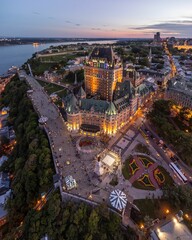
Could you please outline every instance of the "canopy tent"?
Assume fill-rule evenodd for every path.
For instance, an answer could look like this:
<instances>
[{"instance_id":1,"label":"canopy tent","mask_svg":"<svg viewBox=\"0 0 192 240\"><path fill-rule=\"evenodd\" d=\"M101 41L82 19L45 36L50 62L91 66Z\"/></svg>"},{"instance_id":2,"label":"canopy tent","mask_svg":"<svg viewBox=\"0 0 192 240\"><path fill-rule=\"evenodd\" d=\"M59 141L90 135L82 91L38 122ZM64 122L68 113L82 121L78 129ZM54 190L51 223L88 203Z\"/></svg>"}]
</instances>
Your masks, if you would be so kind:
<instances>
[{"instance_id":1,"label":"canopy tent","mask_svg":"<svg viewBox=\"0 0 192 240\"><path fill-rule=\"evenodd\" d=\"M49 119L45 116L41 116L38 121L40 124L45 124L48 120Z\"/></svg>"},{"instance_id":2,"label":"canopy tent","mask_svg":"<svg viewBox=\"0 0 192 240\"><path fill-rule=\"evenodd\" d=\"M115 158L108 154L103 158L102 162L110 167L114 164L115 160Z\"/></svg>"},{"instance_id":3,"label":"canopy tent","mask_svg":"<svg viewBox=\"0 0 192 240\"><path fill-rule=\"evenodd\" d=\"M120 211L121 211L125 208L127 203L127 199L126 194L118 189L117 190L113 190L110 195L109 198L110 202L112 206Z\"/></svg>"}]
</instances>

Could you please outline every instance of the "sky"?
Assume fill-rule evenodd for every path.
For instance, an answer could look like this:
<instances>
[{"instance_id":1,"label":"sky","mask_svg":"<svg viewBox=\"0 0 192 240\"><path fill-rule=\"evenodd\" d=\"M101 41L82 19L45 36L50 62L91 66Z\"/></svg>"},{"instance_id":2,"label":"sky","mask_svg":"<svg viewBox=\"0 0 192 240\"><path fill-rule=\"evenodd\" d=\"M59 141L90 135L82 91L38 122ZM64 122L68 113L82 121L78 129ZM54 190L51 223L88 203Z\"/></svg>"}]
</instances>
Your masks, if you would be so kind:
<instances>
[{"instance_id":1,"label":"sky","mask_svg":"<svg viewBox=\"0 0 192 240\"><path fill-rule=\"evenodd\" d=\"M13 37L73 37L83 38L87 37L124 38L151 38L157 31L161 32L161 37L168 37L172 36L179 37L192 37L192 0L31 0L0 0L0 36Z\"/></svg>"}]
</instances>

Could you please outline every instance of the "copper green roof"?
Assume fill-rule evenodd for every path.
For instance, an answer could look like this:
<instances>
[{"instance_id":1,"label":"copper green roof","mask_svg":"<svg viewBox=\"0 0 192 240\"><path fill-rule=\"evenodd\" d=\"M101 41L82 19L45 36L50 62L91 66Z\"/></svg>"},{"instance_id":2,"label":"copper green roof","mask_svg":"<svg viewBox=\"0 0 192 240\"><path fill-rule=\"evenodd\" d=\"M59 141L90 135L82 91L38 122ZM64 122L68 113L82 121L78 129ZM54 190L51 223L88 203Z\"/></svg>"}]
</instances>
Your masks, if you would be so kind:
<instances>
[{"instance_id":1,"label":"copper green roof","mask_svg":"<svg viewBox=\"0 0 192 240\"><path fill-rule=\"evenodd\" d=\"M79 109L78 108L77 104L77 100L75 96L73 95L75 94L70 94L69 99L67 103L66 112L67 110L67 112L72 114L73 113L77 113Z\"/></svg>"},{"instance_id":2,"label":"copper green roof","mask_svg":"<svg viewBox=\"0 0 192 240\"><path fill-rule=\"evenodd\" d=\"M80 105L81 110L89 111L93 111L101 113L105 113L105 112L107 109L109 105L109 103L108 102L103 100L89 99L81 99L81 107Z\"/></svg>"},{"instance_id":3,"label":"copper green roof","mask_svg":"<svg viewBox=\"0 0 192 240\"><path fill-rule=\"evenodd\" d=\"M115 105L114 106L113 102L110 102L108 107L106 111L106 114L111 116L112 115L116 115L117 113L117 111Z\"/></svg>"},{"instance_id":4,"label":"copper green roof","mask_svg":"<svg viewBox=\"0 0 192 240\"><path fill-rule=\"evenodd\" d=\"M81 87L78 92L77 96L81 98L82 97L86 97L86 94L82 87Z\"/></svg>"}]
</instances>

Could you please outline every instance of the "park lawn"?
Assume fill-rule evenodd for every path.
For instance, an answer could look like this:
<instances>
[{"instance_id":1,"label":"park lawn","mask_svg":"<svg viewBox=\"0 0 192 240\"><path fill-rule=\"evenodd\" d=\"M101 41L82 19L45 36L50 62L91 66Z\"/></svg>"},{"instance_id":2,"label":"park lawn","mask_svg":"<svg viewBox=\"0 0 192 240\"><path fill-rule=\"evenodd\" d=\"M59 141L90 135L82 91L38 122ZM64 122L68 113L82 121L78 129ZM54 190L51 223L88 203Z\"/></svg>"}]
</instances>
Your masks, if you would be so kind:
<instances>
[{"instance_id":1,"label":"park lawn","mask_svg":"<svg viewBox=\"0 0 192 240\"><path fill-rule=\"evenodd\" d=\"M118 179L116 175L115 176L114 175L112 179L109 183L110 185L115 186L118 184Z\"/></svg>"},{"instance_id":2,"label":"park lawn","mask_svg":"<svg viewBox=\"0 0 192 240\"><path fill-rule=\"evenodd\" d=\"M138 200L134 200L133 203L134 204L139 208L141 216L141 220L143 221L145 216L149 215L148 216L153 219L164 219L165 217L171 219L178 213L180 209L173 208L171 204L166 201L162 199L136 199ZM192 230L192 226L190 218L188 219L187 219L184 214L184 219L183 221L190 230L191 232ZM168 208L169 212L167 215L166 211Z\"/></svg>"},{"instance_id":3,"label":"park lawn","mask_svg":"<svg viewBox=\"0 0 192 240\"><path fill-rule=\"evenodd\" d=\"M66 53L61 54L63 55L56 55L50 56L40 57L40 61L42 62L46 61L50 61L59 62L65 59L66 57Z\"/></svg>"},{"instance_id":4,"label":"park lawn","mask_svg":"<svg viewBox=\"0 0 192 240\"><path fill-rule=\"evenodd\" d=\"M63 89L65 90L62 90L58 92L55 93L61 98L67 95L68 92L67 89Z\"/></svg>"},{"instance_id":5,"label":"park lawn","mask_svg":"<svg viewBox=\"0 0 192 240\"><path fill-rule=\"evenodd\" d=\"M36 75L41 75L42 74L51 67L52 67L53 63L41 63L35 66L31 66L33 74Z\"/></svg>"},{"instance_id":6,"label":"park lawn","mask_svg":"<svg viewBox=\"0 0 192 240\"><path fill-rule=\"evenodd\" d=\"M53 93L61 90L65 90L64 87L56 85L52 83L47 83L40 80L37 80L42 87L44 87L45 90L49 95Z\"/></svg>"},{"instance_id":7,"label":"park lawn","mask_svg":"<svg viewBox=\"0 0 192 240\"><path fill-rule=\"evenodd\" d=\"M155 162L149 158L148 157L142 156L143 157L139 157L139 159L145 167L146 168L148 168Z\"/></svg>"},{"instance_id":8,"label":"park lawn","mask_svg":"<svg viewBox=\"0 0 192 240\"><path fill-rule=\"evenodd\" d=\"M135 180L137 181L133 182L132 186L138 189L147 190L155 191L153 190L157 189L153 186L145 186L144 183L140 182L142 181Z\"/></svg>"},{"instance_id":9,"label":"park lawn","mask_svg":"<svg viewBox=\"0 0 192 240\"><path fill-rule=\"evenodd\" d=\"M150 152L147 146L144 145L140 143L136 145L135 150L137 152L148 154L150 154Z\"/></svg>"},{"instance_id":10,"label":"park lawn","mask_svg":"<svg viewBox=\"0 0 192 240\"><path fill-rule=\"evenodd\" d=\"M63 87L56 85L53 84L45 87L44 88L45 90L49 95L53 93L64 89Z\"/></svg>"},{"instance_id":11,"label":"park lawn","mask_svg":"<svg viewBox=\"0 0 192 240\"><path fill-rule=\"evenodd\" d=\"M130 155L125 161L122 168L122 173L125 179L127 179L127 180L133 176L131 172L130 165L129 167L130 161L134 158Z\"/></svg>"},{"instance_id":12,"label":"park lawn","mask_svg":"<svg viewBox=\"0 0 192 240\"><path fill-rule=\"evenodd\" d=\"M165 183L164 181L163 185L173 185L174 183L173 179L172 178L168 172L161 166L156 167L160 170L160 171L165 177Z\"/></svg>"},{"instance_id":13,"label":"park lawn","mask_svg":"<svg viewBox=\"0 0 192 240\"><path fill-rule=\"evenodd\" d=\"M136 201L135 199L133 203L140 209L141 216L143 220L146 215L154 219L158 218L161 219L165 217L166 215L166 210L168 209L170 210L170 214L173 213L175 213L175 210L171 209L171 207L169 203L163 200L159 199L137 199Z\"/></svg>"},{"instance_id":14,"label":"park lawn","mask_svg":"<svg viewBox=\"0 0 192 240\"><path fill-rule=\"evenodd\" d=\"M43 81L39 80L36 79L37 82L43 87L48 86L46 85L50 84Z\"/></svg>"}]
</instances>

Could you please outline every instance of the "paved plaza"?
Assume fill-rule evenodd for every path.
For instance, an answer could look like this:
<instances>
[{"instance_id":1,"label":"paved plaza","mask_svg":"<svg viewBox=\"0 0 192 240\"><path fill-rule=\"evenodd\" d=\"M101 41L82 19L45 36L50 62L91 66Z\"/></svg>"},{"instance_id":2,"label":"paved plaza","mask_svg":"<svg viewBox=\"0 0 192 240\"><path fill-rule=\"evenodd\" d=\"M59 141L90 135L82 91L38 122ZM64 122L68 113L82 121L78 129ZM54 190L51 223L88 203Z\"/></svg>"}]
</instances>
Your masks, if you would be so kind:
<instances>
[{"instance_id":1,"label":"paved plaza","mask_svg":"<svg viewBox=\"0 0 192 240\"><path fill-rule=\"evenodd\" d=\"M123 127L117 135L109 140L107 147L109 149L115 150L122 156L121 163L117 171L118 183L116 186L109 185L115 174L111 173L106 174L99 179L94 172L96 161L95 156L104 150L104 145L99 143L99 138L97 139L96 144L89 146L82 147L78 150L78 145L82 138L79 134L73 134L67 130L64 120L55 104L51 102L49 97L46 93L43 88L34 78L29 76L22 72L23 75L33 91L30 95L30 97L36 110L40 116L44 116L49 119L44 127L48 135L53 156L56 171L60 177L60 190L65 191L63 188L64 184L64 178L70 175L77 181L77 187L67 192L74 195L99 202L106 201L108 204L108 198L111 191L115 189L119 189L125 192L130 203L135 199L142 199L142 198L155 196L156 197L161 196L162 193L160 189L153 191L140 190L133 187L130 181L124 179L121 173L121 166L127 157L134 152L134 149L137 144L146 140L141 135L138 130L142 123L142 118L135 115L130 123ZM157 158L158 163L160 162L165 165L162 158L157 156L157 151L150 145L150 151L153 157ZM82 151L83 149L87 151Z\"/></svg>"}]
</instances>

